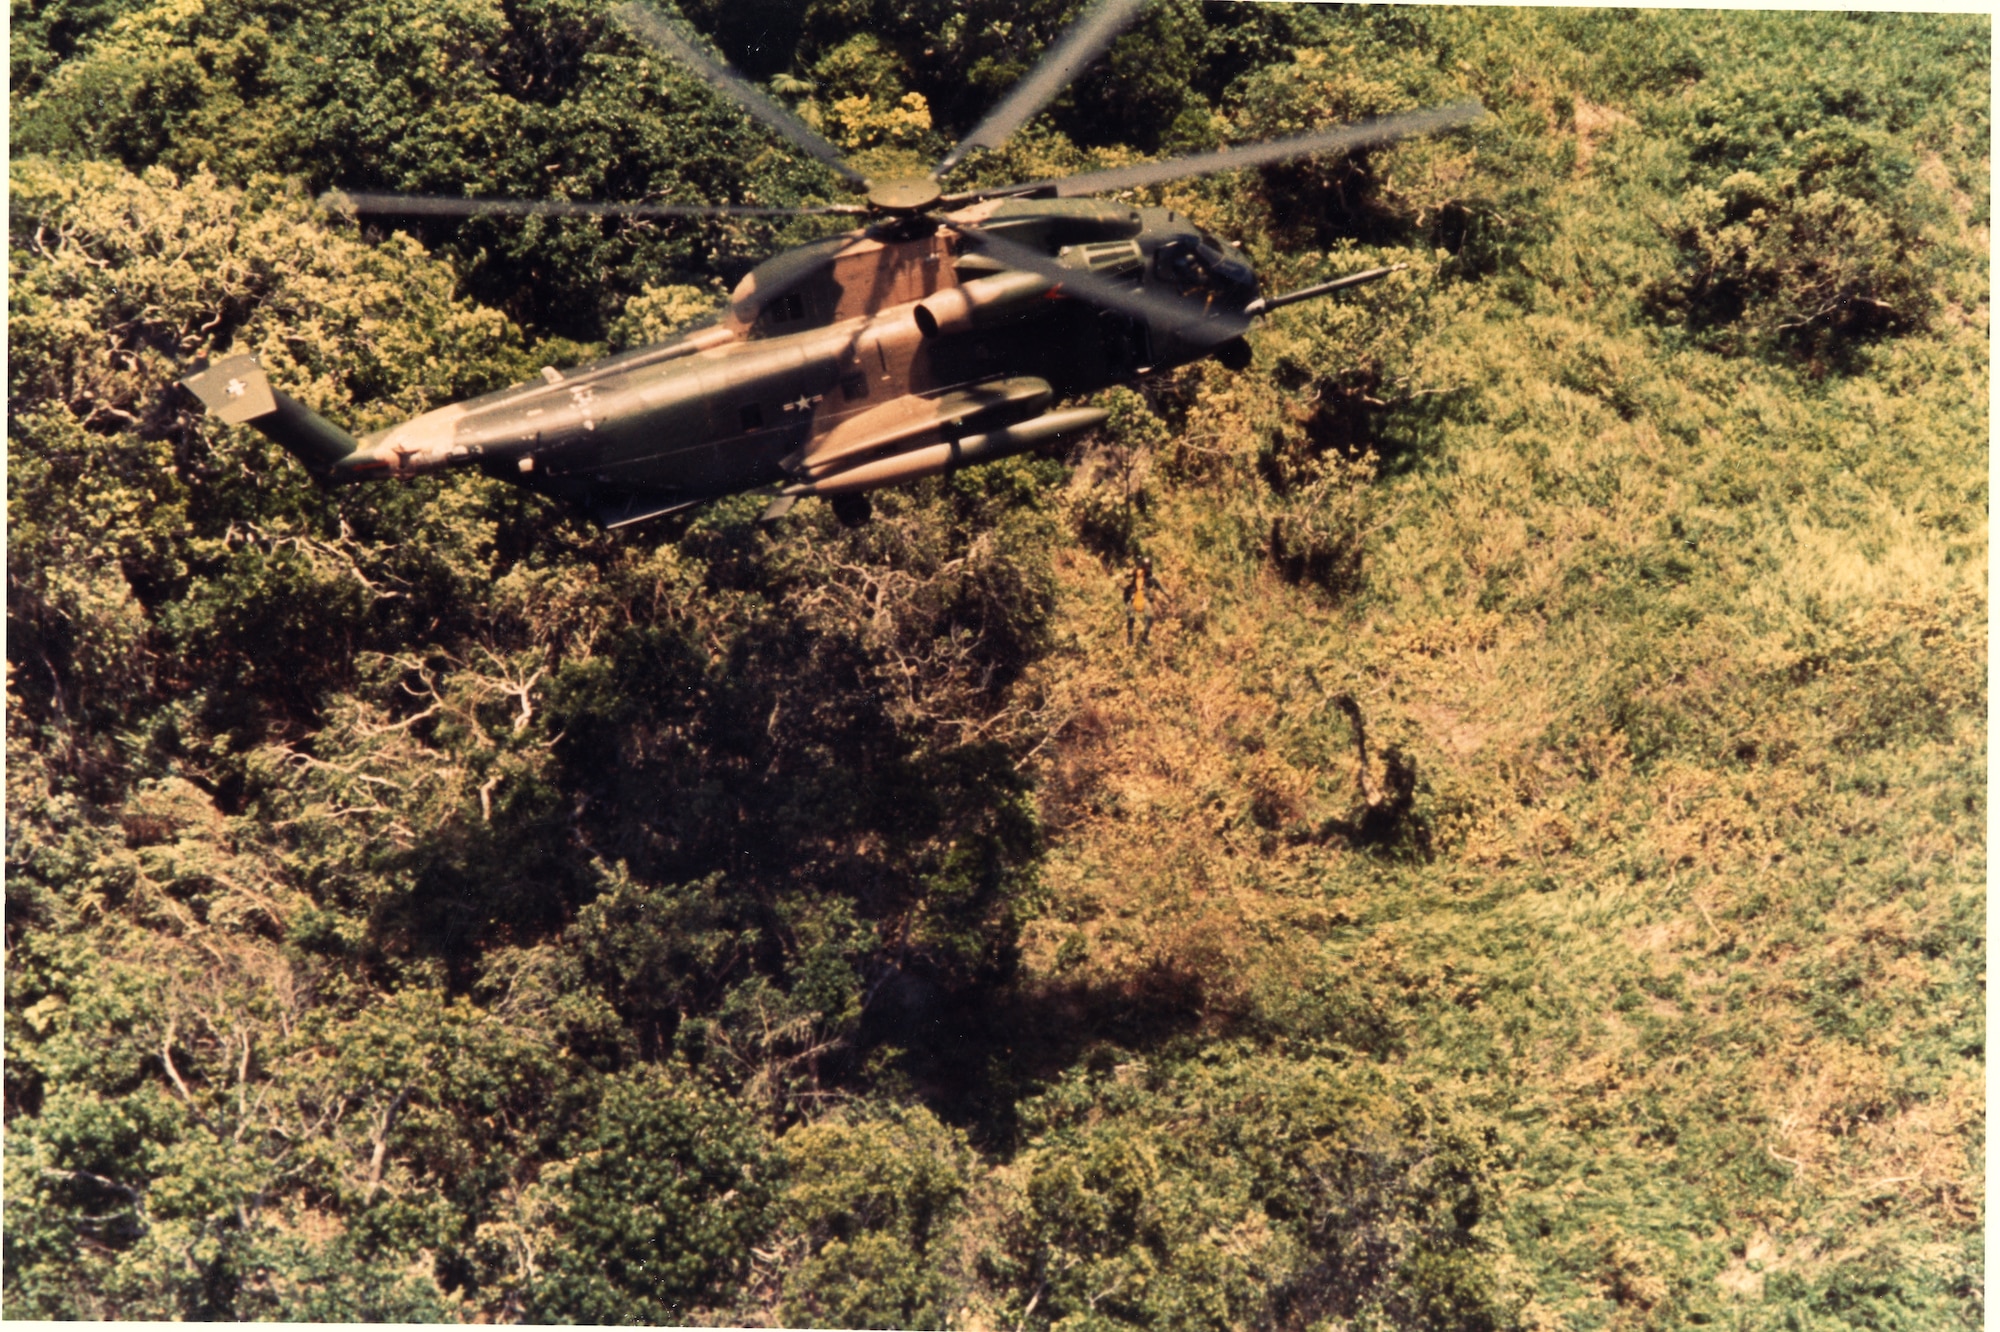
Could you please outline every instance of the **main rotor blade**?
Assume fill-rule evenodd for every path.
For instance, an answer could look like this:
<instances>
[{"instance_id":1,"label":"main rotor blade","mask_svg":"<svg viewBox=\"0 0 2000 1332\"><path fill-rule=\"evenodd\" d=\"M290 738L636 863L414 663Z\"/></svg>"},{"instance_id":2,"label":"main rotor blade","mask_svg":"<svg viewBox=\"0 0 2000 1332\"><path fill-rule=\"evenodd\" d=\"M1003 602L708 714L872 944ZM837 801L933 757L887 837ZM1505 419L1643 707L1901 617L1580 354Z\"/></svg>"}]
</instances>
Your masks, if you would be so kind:
<instances>
[{"instance_id":1,"label":"main rotor blade","mask_svg":"<svg viewBox=\"0 0 2000 1332\"><path fill-rule=\"evenodd\" d=\"M1165 160L1091 172L1040 182L948 196L939 202L945 208L957 207L987 197L1052 191L1057 198L1099 193L1157 184L1216 172L1266 165L1312 154L1352 151L1389 144L1409 137L1470 125L1487 114L1480 102L1470 101L1440 108L1393 114L1310 134Z\"/></svg>"},{"instance_id":2,"label":"main rotor blade","mask_svg":"<svg viewBox=\"0 0 2000 1332\"><path fill-rule=\"evenodd\" d=\"M1075 79L1149 4L1152 0L1100 0L1096 7L1074 23L997 107L942 160L932 174L934 179L943 179L974 147L996 148Z\"/></svg>"},{"instance_id":3,"label":"main rotor blade","mask_svg":"<svg viewBox=\"0 0 2000 1332\"><path fill-rule=\"evenodd\" d=\"M644 218L751 216L865 215L870 210L858 205L824 205L788 207L744 205L681 205L509 199L485 199L334 190L319 197L323 206L357 213L408 216L606 216Z\"/></svg>"},{"instance_id":4,"label":"main rotor blade","mask_svg":"<svg viewBox=\"0 0 2000 1332\"><path fill-rule=\"evenodd\" d=\"M838 148L735 71L701 51L666 18L639 0L628 0L611 12L643 41L684 64L717 91L735 100L742 108L804 152L826 165L858 188L867 186L865 178L846 164Z\"/></svg>"},{"instance_id":5,"label":"main rotor blade","mask_svg":"<svg viewBox=\"0 0 2000 1332\"><path fill-rule=\"evenodd\" d=\"M1233 311L1212 317L1192 302L1120 283L1087 270L1073 269L1030 247L969 224L952 222L947 224L985 253L1008 266L1039 274L1087 304L1110 309L1142 320L1155 329L1205 345L1214 345L1240 335L1249 327L1248 319Z\"/></svg>"}]
</instances>

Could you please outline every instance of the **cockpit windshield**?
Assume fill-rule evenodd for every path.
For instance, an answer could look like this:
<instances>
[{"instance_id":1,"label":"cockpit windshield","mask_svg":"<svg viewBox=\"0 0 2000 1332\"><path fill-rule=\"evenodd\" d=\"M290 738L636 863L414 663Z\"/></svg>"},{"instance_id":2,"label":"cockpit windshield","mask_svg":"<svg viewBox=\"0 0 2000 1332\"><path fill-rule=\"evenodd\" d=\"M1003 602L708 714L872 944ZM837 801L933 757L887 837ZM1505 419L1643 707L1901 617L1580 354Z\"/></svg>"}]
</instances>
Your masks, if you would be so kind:
<instances>
[{"instance_id":1,"label":"cockpit windshield","mask_svg":"<svg viewBox=\"0 0 2000 1332\"><path fill-rule=\"evenodd\" d=\"M1210 287L1213 281L1211 266L1198 243L1176 241L1160 247L1155 262L1155 274L1184 289Z\"/></svg>"},{"instance_id":2,"label":"cockpit windshield","mask_svg":"<svg viewBox=\"0 0 2000 1332\"><path fill-rule=\"evenodd\" d=\"M1199 290L1219 293L1233 301L1239 298L1246 302L1254 297L1255 277L1249 265L1238 255L1226 249L1210 234L1203 232L1198 239L1193 237L1172 241L1160 247L1155 256L1155 275L1187 295Z\"/></svg>"}]
</instances>

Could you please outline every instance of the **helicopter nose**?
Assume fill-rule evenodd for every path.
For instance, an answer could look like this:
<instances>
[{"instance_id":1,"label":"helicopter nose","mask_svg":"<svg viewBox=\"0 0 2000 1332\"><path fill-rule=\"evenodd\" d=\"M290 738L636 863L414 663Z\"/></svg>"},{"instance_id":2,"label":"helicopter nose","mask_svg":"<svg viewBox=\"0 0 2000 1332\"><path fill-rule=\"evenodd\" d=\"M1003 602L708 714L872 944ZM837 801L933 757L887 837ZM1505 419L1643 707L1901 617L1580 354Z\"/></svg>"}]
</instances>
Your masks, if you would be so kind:
<instances>
[{"instance_id":1,"label":"helicopter nose","mask_svg":"<svg viewBox=\"0 0 2000 1332\"><path fill-rule=\"evenodd\" d=\"M1211 289L1216 292L1219 304L1240 310L1258 297L1259 291L1255 273L1247 261L1239 255L1218 248L1207 255Z\"/></svg>"},{"instance_id":2,"label":"helicopter nose","mask_svg":"<svg viewBox=\"0 0 2000 1332\"><path fill-rule=\"evenodd\" d=\"M1239 260L1231 260L1215 267L1215 277L1225 292L1228 302L1239 308L1256 299L1259 293L1259 286L1253 269L1246 263Z\"/></svg>"}]
</instances>

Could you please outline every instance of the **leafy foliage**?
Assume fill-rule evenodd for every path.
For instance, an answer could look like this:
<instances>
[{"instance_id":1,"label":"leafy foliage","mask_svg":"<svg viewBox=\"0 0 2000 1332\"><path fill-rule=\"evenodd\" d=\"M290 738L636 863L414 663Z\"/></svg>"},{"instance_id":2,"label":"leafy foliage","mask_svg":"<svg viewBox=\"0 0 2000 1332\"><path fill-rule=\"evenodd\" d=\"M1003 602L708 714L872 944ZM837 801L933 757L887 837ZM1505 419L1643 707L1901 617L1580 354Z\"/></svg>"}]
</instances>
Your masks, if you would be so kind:
<instances>
[{"instance_id":1,"label":"leafy foliage","mask_svg":"<svg viewBox=\"0 0 2000 1332\"><path fill-rule=\"evenodd\" d=\"M729 1290L747 1264L747 1249L764 1231L769 1187L760 1132L740 1110L655 1065L608 1081L596 1113L570 1143L564 1163L545 1173L533 1188L550 1196L549 1253L534 1280L525 1313L537 1322L567 1319L608 1324L665 1323Z\"/></svg>"},{"instance_id":2,"label":"leafy foliage","mask_svg":"<svg viewBox=\"0 0 2000 1332\"><path fill-rule=\"evenodd\" d=\"M755 142L739 117L715 102L694 77L659 60L594 7L563 0L522 5L475 0L454 7L375 5L336 12L247 4L189 5L169 1L121 15L16 105L15 149L168 168L183 176L204 169L235 185L269 172L299 178L311 192L334 187L497 197L633 198L790 204L819 181L819 172ZM766 225L696 221L626 225L546 219L523 224L480 221L431 229L428 239L445 239L469 291L551 331L595 338L623 301L646 286L704 276L716 262L754 262L775 237Z\"/></svg>"},{"instance_id":3,"label":"leafy foliage","mask_svg":"<svg viewBox=\"0 0 2000 1332\"><path fill-rule=\"evenodd\" d=\"M593 10L562 0L320 12L227 3L17 5L10 254L5 1295L22 1316L765 1323L866 1326L1828 1327L1972 1324L1981 1307L1989 24L1966 17L1158 5L1050 115L965 176L1016 180L1476 94L1495 114L1465 134L1153 192L1247 252L1272 292L1393 263L1389 279L1264 321L1242 373L1206 364L1104 395L1110 425L1076 457L1018 459L883 496L863 529L803 508L772 529L746 498L633 540L605 538L494 482L464 476L325 494L261 437L202 418L171 384L202 356L254 350L288 392L359 430L703 319L742 265L797 235L761 222L486 221L361 232L309 201L324 187L778 202L825 196L829 183ZM870 164L913 161L969 128L1078 5L689 4L720 46ZM1117 585L1140 554L1160 575L1152 644L1127 649Z\"/></svg>"},{"instance_id":4,"label":"leafy foliage","mask_svg":"<svg viewBox=\"0 0 2000 1332\"><path fill-rule=\"evenodd\" d=\"M785 1280L784 1322L794 1326L944 1326L961 1276L941 1261L971 1183L971 1157L962 1134L938 1122L928 1110L918 1107L875 1114L839 1114L793 1128L781 1142L788 1168L785 1235L803 1256Z\"/></svg>"},{"instance_id":5,"label":"leafy foliage","mask_svg":"<svg viewBox=\"0 0 2000 1332\"><path fill-rule=\"evenodd\" d=\"M1308 1324L1331 1318L1393 1326L1492 1328L1511 1322L1511 1313L1485 1267L1485 1243L1474 1237L1489 1173L1482 1139L1371 1072L1230 1049L1225 1044L1180 1067L1155 1072L1135 1063L1068 1079L1030 1105L1026 1117L1036 1133L1014 1167L1022 1182L985 1261L1007 1300L1000 1313L1041 1325L1230 1327L1277 1321Z\"/></svg>"},{"instance_id":6,"label":"leafy foliage","mask_svg":"<svg viewBox=\"0 0 2000 1332\"><path fill-rule=\"evenodd\" d=\"M90 1126L20 1195L112 1228L101 1275L54 1282L33 1308L193 1311L416 1308L400 1285L340 1295L298 1275L300 1266L428 1255L427 1310L459 1310L443 1290L484 1291L490 1307L640 1317L728 1297L745 1268L712 1239L612 1235L598 1217L616 1198L586 1170L561 1190L536 1184L542 1165L612 1148L562 1132L566 1116L602 1102L617 1144L723 1124L715 1107L673 1124L625 1123L624 1080L681 1050L759 1113L799 1114L854 1057L865 995L891 977L945 999L1005 979L1038 837L1010 752L1020 722L1005 702L1049 608L1039 519L1001 474L911 499L872 533L819 525L778 539L725 516L654 550L583 537L556 516L457 479L361 502L322 501L254 436L201 421L168 386L198 354L249 345L303 401L365 424L524 374L535 362L504 320L453 295L447 271L405 239L380 248L332 233L296 195L27 160L16 166L15 539L9 551L18 677L10 922L21 1005L48 1018L8 1070L14 1102ZM135 986L96 1090L76 1083L52 1016L94 995L92 969L36 961L43 942L125 960ZM547 1247L671 1265L670 1278L596 1280L540 1257ZM28 1226L9 1235L25 1261L71 1242ZM746 1201L716 1233L743 1239L762 1223ZM486 1237L524 1215L538 1218L512 1247ZM294 1257L267 1279L272 1244Z\"/></svg>"}]
</instances>

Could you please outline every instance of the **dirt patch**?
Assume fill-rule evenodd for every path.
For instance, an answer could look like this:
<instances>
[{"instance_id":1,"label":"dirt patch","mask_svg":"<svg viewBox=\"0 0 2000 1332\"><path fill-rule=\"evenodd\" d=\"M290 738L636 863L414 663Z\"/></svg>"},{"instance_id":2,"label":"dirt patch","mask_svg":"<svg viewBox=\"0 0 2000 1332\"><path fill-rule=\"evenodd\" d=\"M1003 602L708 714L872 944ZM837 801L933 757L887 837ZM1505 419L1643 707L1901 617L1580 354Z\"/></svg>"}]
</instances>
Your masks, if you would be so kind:
<instances>
[{"instance_id":1,"label":"dirt patch","mask_svg":"<svg viewBox=\"0 0 2000 1332\"><path fill-rule=\"evenodd\" d=\"M1587 171L1589 162L1602 141L1623 127L1635 125L1633 118L1611 107L1592 103L1580 98L1574 102L1573 121L1577 138L1576 167L1579 173Z\"/></svg>"}]
</instances>

